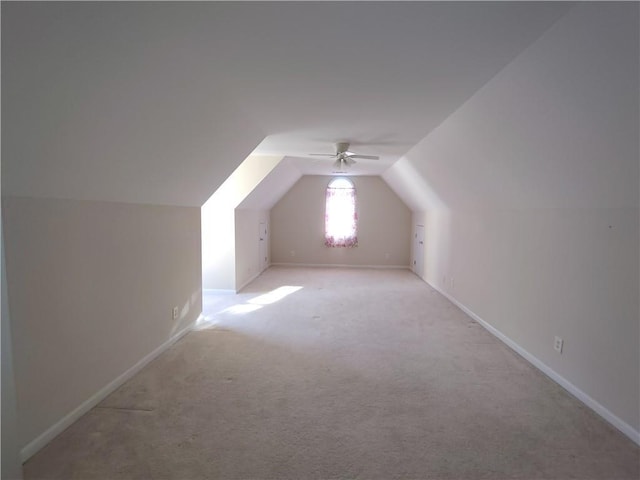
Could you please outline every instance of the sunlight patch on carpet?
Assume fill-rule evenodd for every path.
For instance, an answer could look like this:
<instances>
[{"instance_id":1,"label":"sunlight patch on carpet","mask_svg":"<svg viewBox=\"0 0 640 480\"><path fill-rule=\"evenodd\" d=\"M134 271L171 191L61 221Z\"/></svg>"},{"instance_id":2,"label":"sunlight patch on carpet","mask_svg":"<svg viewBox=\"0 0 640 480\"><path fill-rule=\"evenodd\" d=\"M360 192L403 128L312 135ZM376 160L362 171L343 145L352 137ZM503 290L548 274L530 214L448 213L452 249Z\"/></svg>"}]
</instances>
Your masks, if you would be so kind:
<instances>
[{"instance_id":1,"label":"sunlight patch on carpet","mask_svg":"<svg viewBox=\"0 0 640 480\"><path fill-rule=\"evenodd\" d=\"M252 304L261 305L268 305L276 302L281 300L287 296L293 293L302 289L302 286L282 286L267 293L254 298L249 300L248 303Z\"/></svg>"}]
</instances>

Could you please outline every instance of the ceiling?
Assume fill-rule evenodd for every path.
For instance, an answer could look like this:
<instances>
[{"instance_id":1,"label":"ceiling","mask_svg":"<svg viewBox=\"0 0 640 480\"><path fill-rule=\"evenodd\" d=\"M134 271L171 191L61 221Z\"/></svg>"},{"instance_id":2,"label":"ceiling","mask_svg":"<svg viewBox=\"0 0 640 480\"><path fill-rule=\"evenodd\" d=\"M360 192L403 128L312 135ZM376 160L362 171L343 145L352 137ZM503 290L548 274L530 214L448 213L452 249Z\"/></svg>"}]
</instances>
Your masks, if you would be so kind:
<instances>
[{"instance_id":1,"label":"ceiling","mask_svg":"<svg viewBox=\"0 0 640 480\"><path fill-rule=\"evenodd\" d=\"M285 2L17 3L2 4L3 190L8 194L200 206L249 153L284 156L303 174L332 174L332 161L307 156L311 153L334 153L336 141L349 141L354 152L382 157L379 161L361 161L349 171L353 174L379 175L456 110L568 10L569 3L493 2Z\"/></svg>"}]
</instances>

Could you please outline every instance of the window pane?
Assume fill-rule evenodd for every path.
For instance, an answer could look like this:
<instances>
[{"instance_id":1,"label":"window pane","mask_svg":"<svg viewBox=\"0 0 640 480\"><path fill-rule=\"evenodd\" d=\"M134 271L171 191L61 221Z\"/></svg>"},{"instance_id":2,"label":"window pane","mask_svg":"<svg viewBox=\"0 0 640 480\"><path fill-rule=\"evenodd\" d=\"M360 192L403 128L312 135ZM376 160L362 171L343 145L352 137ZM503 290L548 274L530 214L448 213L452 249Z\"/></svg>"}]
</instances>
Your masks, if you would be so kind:
<instances>
[{"instance_id":1,"label":"window pane","mask_svg":"<svg viewBox=\"0 0 640 480\"><path fill-rule=\"evenodd\" d=\"M351 182L345 179L336 179L330 183L327 189L326 194L325 233L325 245L333 247L350 247L357 246L357 218L355 200L356 202L355 189Z\"/></svg>"}]
</instances>

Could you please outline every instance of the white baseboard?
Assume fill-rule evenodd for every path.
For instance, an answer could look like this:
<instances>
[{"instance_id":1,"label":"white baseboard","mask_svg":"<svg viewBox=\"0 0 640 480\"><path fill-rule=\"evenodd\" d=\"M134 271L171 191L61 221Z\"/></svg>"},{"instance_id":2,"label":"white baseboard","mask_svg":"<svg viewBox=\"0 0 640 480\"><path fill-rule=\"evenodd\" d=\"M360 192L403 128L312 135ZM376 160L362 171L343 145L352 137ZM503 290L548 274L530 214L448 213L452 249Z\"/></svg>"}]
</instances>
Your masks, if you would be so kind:
<instances>
[{"instance_id":1,"label":"white baseboard","mask_svg":"<svg viewBox=\"0 0 640 480\"><path fill-rule=\"evenodd\" d=\"M324 268L357 268L380 269L410 269L409 265L360 265L338 264L319 264L297 263L272 263L271 266L296 267L309 267L313 268L317 267Z\"/></svg>"},{"instance_id":2,"label":"white baseboard","mask_svg":"<svg viewBox=\"0 0 640 480\"><path fill-rule=\"evenodd\" d=\"M203 294L213 294L218 295L235 294L236 292L235 290L231 289L203 289Z\"/></svg>"},{"instance_id":3,"label":"white baseboard","mask_svg":"<svg viewBox=\"0 0 640 480\"><path fill-rule=\"evenodd\" d=\"M249 279L247 280L241 285L236 289L235 293L238 293L245 287L250 283L260 276L262 272L258 272Z\"/></svg>"},{"instance_id":4,"label":"white baseboard","mask_svg":"<svg viewBox=\"0 0 640 480\"><path fill-rule=\"evenodd\" d=\"M196 322L183 329L143 358L133 366L102 388L97 392L21 449L20 454L20 458L23 463L25 462L36 453L67 428L128 380L193 328Z\"/></svg>"},{"instance_id":5,"label":"white baseboard","mask_svg":"<svg viewBox=\"0 0 640 480\"><path fill-rule=\"evenodd\" d=\"M471 310L448 293L433 285L427 282L432 287L448 299L465 313L476 321L488 331L533 365L579 400L590 408L633 441L640 446L640 432L636 430L630 425L618 417L602 405L576 386L556 372L543 362L523 348L518 344L481 318Z\"/></svg>"}]
</instances>

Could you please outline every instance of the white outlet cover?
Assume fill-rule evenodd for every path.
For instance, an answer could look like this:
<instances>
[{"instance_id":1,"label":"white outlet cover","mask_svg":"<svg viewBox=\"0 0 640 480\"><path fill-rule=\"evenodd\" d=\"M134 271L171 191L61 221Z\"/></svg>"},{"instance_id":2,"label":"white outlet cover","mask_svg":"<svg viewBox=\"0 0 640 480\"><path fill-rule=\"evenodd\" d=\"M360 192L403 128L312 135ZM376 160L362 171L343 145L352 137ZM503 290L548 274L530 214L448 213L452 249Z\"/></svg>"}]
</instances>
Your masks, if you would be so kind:
<instances>
[{"instance_id":1,"label":"white outlet cover","mask_svg":"<svg viewBox=\"0 0 640 480\"><path fill-rule=\"evenodd\" d=\"M558 353L562 353L563 345L563 340L561 337L555 336L554 341L554 348Z\"/></svg>"}]
</instances>

